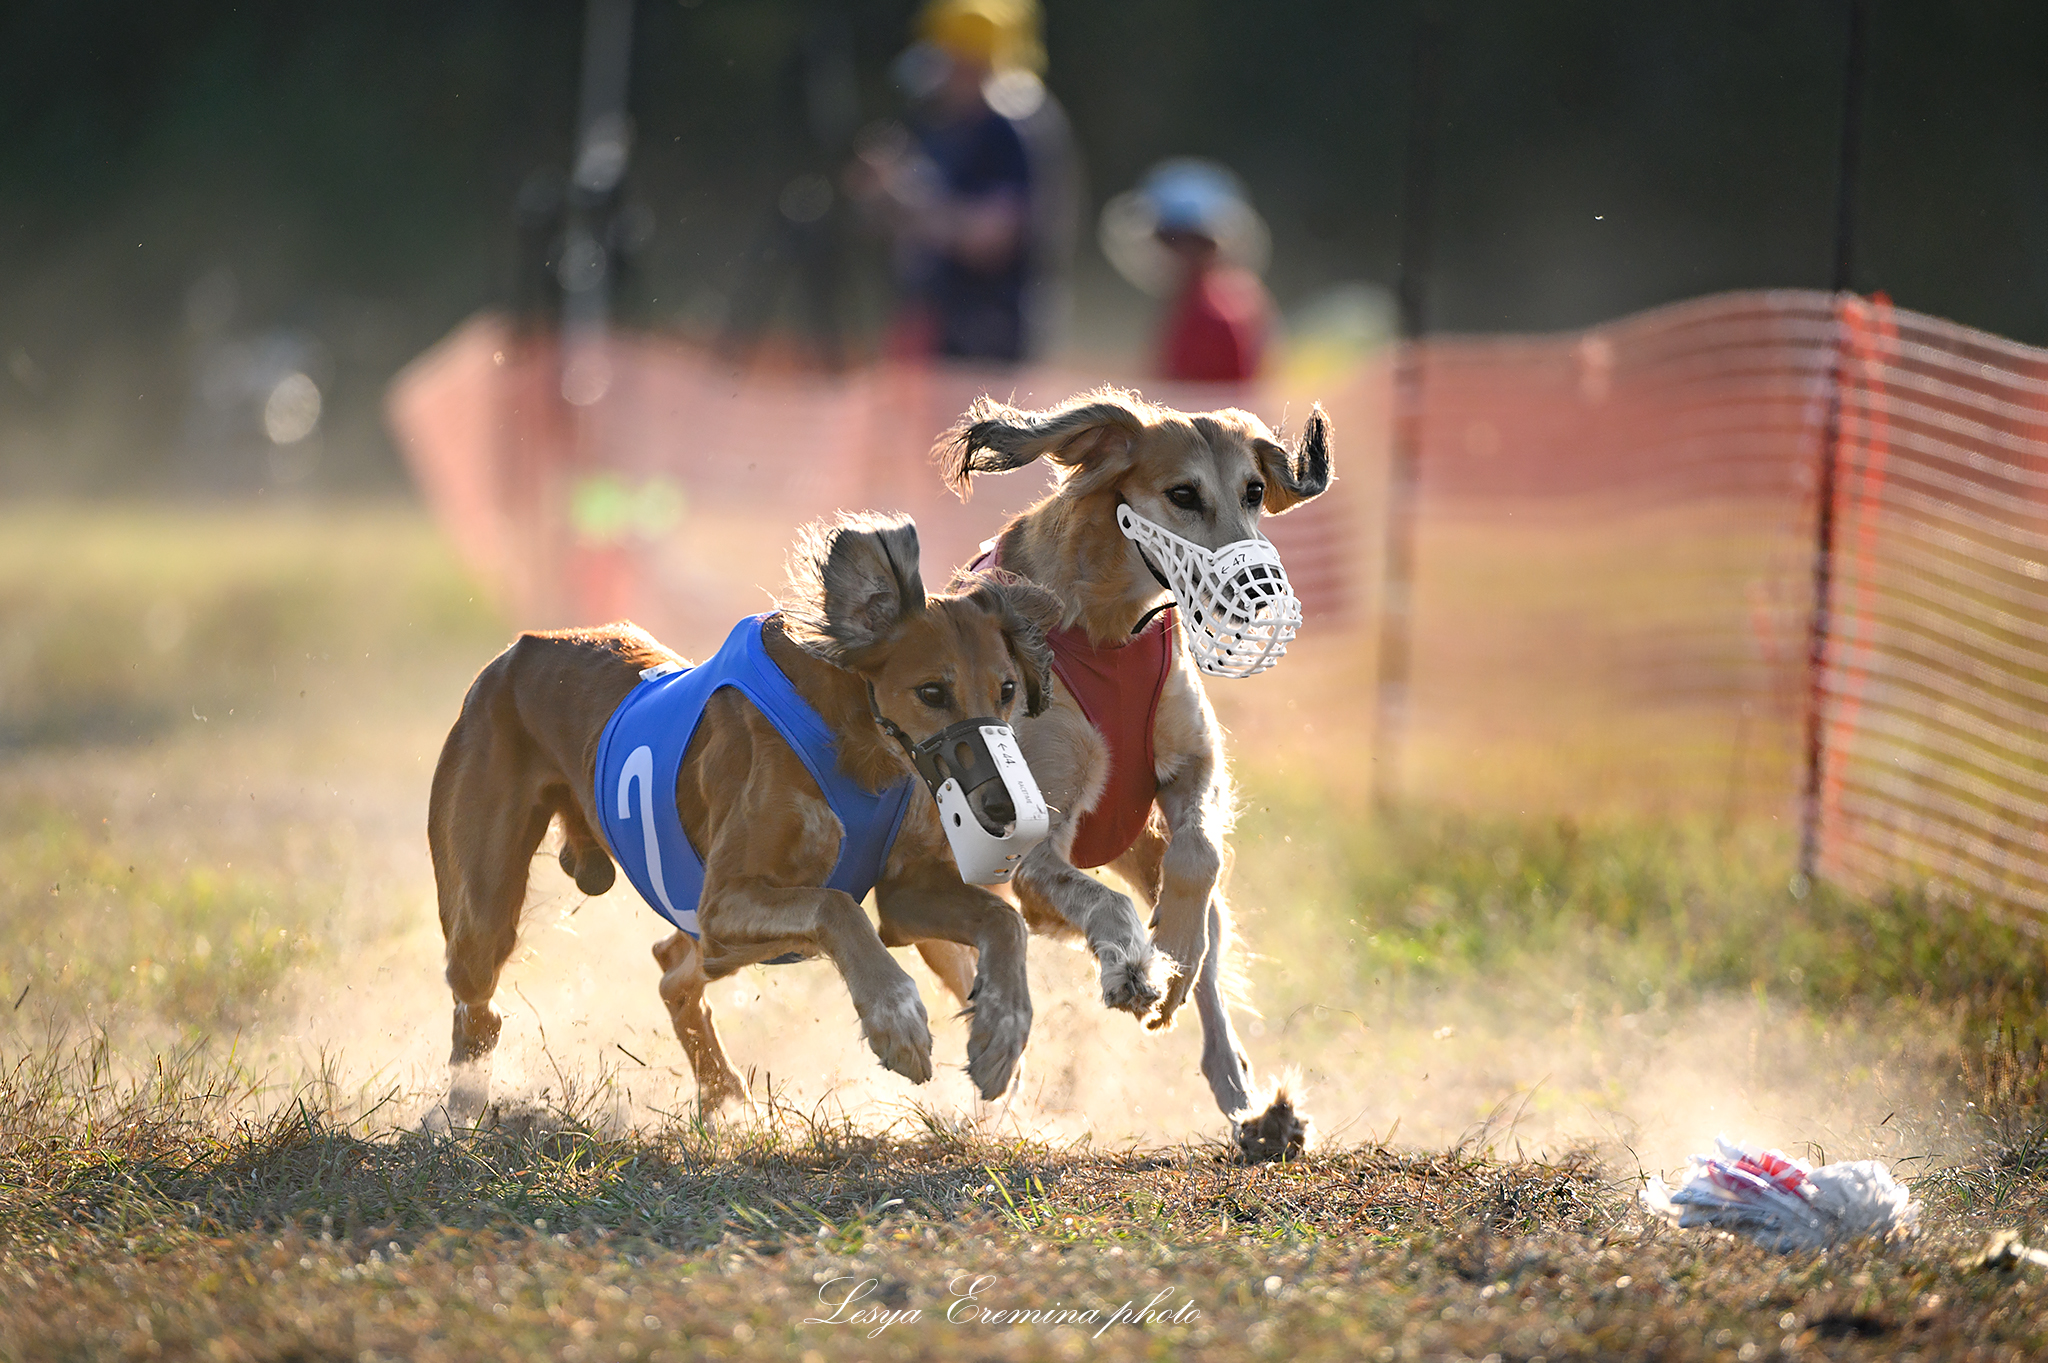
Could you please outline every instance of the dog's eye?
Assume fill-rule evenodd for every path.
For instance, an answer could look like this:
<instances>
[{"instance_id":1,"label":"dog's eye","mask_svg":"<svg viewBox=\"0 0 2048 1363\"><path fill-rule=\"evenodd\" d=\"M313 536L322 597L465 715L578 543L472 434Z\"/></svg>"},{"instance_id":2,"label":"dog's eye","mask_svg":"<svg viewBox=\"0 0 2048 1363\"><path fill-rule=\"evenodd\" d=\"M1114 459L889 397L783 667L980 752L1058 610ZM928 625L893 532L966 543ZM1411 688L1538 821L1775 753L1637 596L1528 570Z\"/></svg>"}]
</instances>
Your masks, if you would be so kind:
<instances>
[{"instance_id":1,"label":"dog's eye","mask_svg":"<svg viewBox=\"0 0 2048 1363\"><path fill-rule=\"evenodd\" d=\"M1199 491L1193 484L1175 486L1167 490L1165 495L1175 506L1189 510L1201 510L1201 500Z\"/></svg>"},{"instance_id":2,"label":"dog's eye","mask_svg":"<svg viewBox=\"0 0 2048 1363\"><path fill-rule=\"evenodd\" d=\"M1016 691L1016 684L1014 680L1005 680L1002 684L1000 694L1001 703L1006 707L1013 701Z\"/></svg>"},{"instance_id":3,"label":"dog's eye","mask_svg":"<svg viewBox=\"0 0 2048 1363\"><path fill-rule=\"evenodd\" d=\"M948 699L947 687L939 683L928 683L917 687L915 693L920 702L931 708L944 708Z\"/></svg>"},{"instance_id":4,"label":"dog's eye","mask_svg":"<svg viewBox=\"0 0 2048 1363\"><path fill-rule=\"evenodd\" d=\"M1262 503L1265 490L1265 484L1255 481L1247 485L1244 497L1244 503L1247 508L1253 508L1258 506Z\"/></svg>"}]
</instances>

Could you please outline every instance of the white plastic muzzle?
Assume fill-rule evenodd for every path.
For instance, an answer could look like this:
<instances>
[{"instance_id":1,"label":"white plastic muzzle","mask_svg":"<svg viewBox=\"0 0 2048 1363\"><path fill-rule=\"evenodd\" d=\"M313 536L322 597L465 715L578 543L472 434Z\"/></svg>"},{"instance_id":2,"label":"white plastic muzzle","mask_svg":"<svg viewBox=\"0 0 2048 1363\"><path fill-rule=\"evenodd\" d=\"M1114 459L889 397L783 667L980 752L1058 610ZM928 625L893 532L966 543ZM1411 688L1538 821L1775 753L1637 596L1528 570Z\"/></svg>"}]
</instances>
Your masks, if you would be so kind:
<instances>
[{"instance_id":1,"label":"white plastic muzzle","mask_svg":"<svg viewBox=\"0 0 2048 1363\"><path fill-rule=\"evenodd\" d=\"M1200 671L1210 675L1235 678L1250 677L1275 665L1299 630L1303 614L1274 546L1262 537L1237 541L1215 550L1206 549L1139 515L1125 502L1117 508L1118 523L1125 536L1134 541L1173 595L1185 629L1189 651Z\"/></svg>"},{"instance_id":2,"label":"white plastic muzzle","mask_svg":"<svg viewBox=\"0 0 2048 1363\"><path fill-rule=\"evenodd\" d=\"M930 762L920 752L918 764L928 783L935 767L944 777L932 787L944 830L963 882L988 885L1008 883L1026 854L1049 834L1049 812L1009 726L980 720L946 729Z\"/></svg>"},{"instance_id":3,"label":"white plastic muzzle","mask_svg":"<svg viewBox=\"0 0 2048 1363\"><path fill-rule=\"evenodd\" d=\"M875 722L901 745L937 803L944 831L964 883L997 884L1009 882L1025 855L1049 834L1049 812L1010 727L992 718L962 720L920 742L913 742L906 732L880 712L872 682L868 685L869 703Z\"/></svg>"}]
</instances>

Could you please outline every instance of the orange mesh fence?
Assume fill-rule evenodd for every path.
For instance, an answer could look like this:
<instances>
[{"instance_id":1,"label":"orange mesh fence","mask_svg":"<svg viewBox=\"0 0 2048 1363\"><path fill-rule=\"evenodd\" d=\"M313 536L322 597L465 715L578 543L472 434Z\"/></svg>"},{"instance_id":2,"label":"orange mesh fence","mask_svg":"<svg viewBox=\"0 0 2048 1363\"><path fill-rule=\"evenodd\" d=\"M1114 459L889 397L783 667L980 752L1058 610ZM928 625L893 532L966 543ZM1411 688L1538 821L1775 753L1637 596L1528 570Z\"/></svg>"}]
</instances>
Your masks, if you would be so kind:
<instances>
[{"instance_id":1,"label":"orange mesh fence","mask_svg":"<svg viewBox=\"0 0 2048 1363\"><path fill-rule=\"evenodd\" d=\"M1413 620L1412 726L1403 763L1407 786L1438 799L1472 798L1515 809L1626 809L1790 818L1796 796L1813 536L1812 490L1833 350L1827 296L1776 293L1721 296L1661 310L1577 335L1530 338L1450 338L1423 350Z\"/></svg>"},{"instance_id":2,"label":"orange mesh fence","mask_svg":"<svg viewBox=\"0 0 2048 1363\"><path fill-rule=\"evenodd\" d=\"M1419 480L1412 506L1388 508L1384 455L1390 418L1386 356L1333 375L1242 390L1145 386L1147 397L1192 410L1239 404L1273 420L1322 399L1335 418L1339 480L1329 495L1269 525L1307 608L1304 632L1285 666L1257 680L1211 687L1244 759L1266 739L1304 741L1322 757L1395 760L1406 795L1434 803L1549 813L1625 810L1795 822L1811 732L1821 740L1814 804L1821 869L1858 888L1925 878L1995 909L2048 918L2048 735L2048 354L1876 302L1806 291L1712 296L1564 337L1435 339L1421 349ZM745 372L677 340L617 335L602 346L603 397L583 407L565 403L558 345L479 318L417 362L393 387L392 420L432 507L522 625L632 617L677 640L712 640L736 615L768 605L795 525L842 508L902 509L918 518L927 580L939 579L1049 485L1038 469L983 481L972 504L955 501L925 457L933 439L982 391L1041 406L1101 380L1086 373L881 367L838 376ZM1411 696L1402 733L1368 735L1386 515L1412 515ZM1834 517L1820 668L1811 668L1818 489L1832 485Z\"/></svg>"},{"instance_id":3,"label":"orange mesh fence","mask_svg":"<svg viewBox=\"0 0 2048 1363\"><path fill-rule=\"evenodd\" d=\"M1854 884L1882 881L1911 868L1980 903L2048 921L2048 737L2048 354L1923 316L1851 299L1843 307L1842 414L1836 483L1836 576L1822 685L1825 741L1819 827L1823 869Z\"/></svg>"},{"instance_id":4,"label":"orange mesh fence","mask_svg":"<svg viewBox=\"0 0 2048 1363\"><path fill-rule=\"evenodd\" d=\"M768 606L796 525L844 509L903 510L918 522L925 576L936 583L1051 485L1044 466L978 482L973 502L962 505L926 457L936 437L986 391L1022 406L1049 405L1101 379L1057 372L889 366L840 375L745 370L679 340L615 334L593 359L606 375L602 398L580 407L562 400L564 356L554 337L517 335L499 319L483 316L466 325L402 373L389 398L393 424L431 507L521 624L536 626L630 617L661 633L687 634ZM1339 629L1362 618L1370 573L1371 501L1354 485L1274 523L1274 533L1311 619ZM1263 389L1165 385L1147 396L1193 409L1242 404L1277 419L1288 405ZM1371 428L1371 397L1355 378L1331 398L1339 420Z\"/></svg>"}]
</instances>

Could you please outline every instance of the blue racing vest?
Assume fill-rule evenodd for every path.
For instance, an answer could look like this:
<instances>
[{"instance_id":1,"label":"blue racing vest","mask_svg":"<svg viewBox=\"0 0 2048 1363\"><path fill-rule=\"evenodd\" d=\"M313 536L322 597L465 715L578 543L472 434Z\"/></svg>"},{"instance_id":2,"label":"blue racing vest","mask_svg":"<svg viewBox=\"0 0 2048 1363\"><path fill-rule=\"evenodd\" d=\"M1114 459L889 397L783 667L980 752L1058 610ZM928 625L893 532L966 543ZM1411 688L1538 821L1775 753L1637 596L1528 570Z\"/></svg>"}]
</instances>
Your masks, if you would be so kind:
<instances>
[{"instance_id":1,"label":"blue racing vest","mask_svg":"<svg viewBox=\"0 0 2048 1363\"><path fill-rule=\"evenodd\" d=\"M677 779L686 750L711 697L726 686L739 690L774 726L809 771L844 830L837 862L824 885L862 900L879 879L907 808L914 781L909 777L877 794L864 790L839 767L830 730L766 651L762 638L763 615L740 621L716 655L696 667L647 676L618 705L602 734L597 754L595 797L603 837L615 859L646 902L691 938L700 937L697 912L704 879L703 863L685 833L676 801Z\"/></svg>"}]
</instances>

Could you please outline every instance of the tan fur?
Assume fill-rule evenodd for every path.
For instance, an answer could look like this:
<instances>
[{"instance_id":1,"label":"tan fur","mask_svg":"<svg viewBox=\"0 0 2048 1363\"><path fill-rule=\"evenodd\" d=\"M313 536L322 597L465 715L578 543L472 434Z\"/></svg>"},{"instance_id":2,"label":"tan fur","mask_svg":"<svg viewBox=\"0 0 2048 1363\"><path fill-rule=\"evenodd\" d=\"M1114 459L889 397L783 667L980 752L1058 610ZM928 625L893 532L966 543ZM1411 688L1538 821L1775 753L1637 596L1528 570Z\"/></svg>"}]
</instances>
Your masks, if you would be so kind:
<instances>
[{"instance_id":1,"label":"tan fur","mask_svg":"<svg viewBox=\"0 0 2048 1363\"><path fill-rule=\"evenodd\" d=\"M842 973L870 1046L885 1066L921 1084L932 1075L928 1021L916 987L884 946L918 944L950 966L941 977L973 999L968 1069L985 1098L1007 1089L1031 1027L1022 920L1002 899L960 880L930 797L919 785L876 889L880 932L850 895L822 887L838 856L841 827L800 759L749 700L727 688L710 699L678 773L677 803L687 835L704 860L700 943L677 931L654 947L663 998L708 1110L747 1096L713 1024L704 986L745 966L793 951L828 956ZM525 634L478 675L444 747L433 783L428 825L455 1008L450 1121L473 1122L488 1095L488 1061L502 1022L489 1003L516 939L530 859L553 817L564 827L563 866L587 893L602 893L614 880L592 802L598 744L609 717L648 666L681 660L635 626ZM872 791L912 774L904 751L876 725L868 698L916 741L967 717L1023 718L1027 695L1043 692L1042 641L1033 617L1049 614L1051 601L1027 583L970 578L956 595L926 598L916 576L914 527L857 519L807 539L793 578L804 598L764 629L767 652L832 730L842 769ZM933 706L917 694L931 682L946 687L945 704ZM868 554L891 535L888 555Z\"/></svg>"},{"instance_id":2,"label":"tan fur","mask_svg":"<svg viewBox=\"0 0 2048 1363\"><path fill-rule=\"evenodd\" d=\"M1318 406L1293 452L1258 417L1237 409L1190 415L1144 402L1134 393L1105 388L1040 412L1022 412L983 398L938 443L933 453L964 497L973 474L1015 468L1042 457L1056 465L1061 483L1053 493L1006 525L999 538L1002 565L1050 588L1063 601L1063 626L1080 626L1097 646L1117 645L1166 596L1114 519L1119 503L1209 549L1255 535L1262 513L1279 513L1321 492L1328 483L1328 422ZM1244 1114L1253 1090L1252 1070L1229 1022L1226 989L1233 976L1229 907L1219 889L1235 807L1220 727L1186 649L1179 649L1155 716L1154 737L1158 792L1148 829L1113 867L1150 909L1150 934L1131 901L1070 865L1075 824L1099 799L1106 744L1065 689L1056 684L1048 712L1019 726L1020 743L1056 816L1051 839L1025 859L1014 886L1034 929L1053 922L1084 933L1102 964L1105 1002L1139 1012L1153 1028L1169 1027L1192 991L1205 1032L1202 1067L1221 1110L1235 1120ZM1169 960L1163 989L1150 982L1153 946ZM1180 507L1169 494L1192 488L1200 509Z\"/></svg>"}]
</instances>

